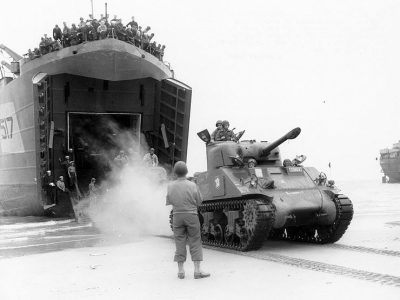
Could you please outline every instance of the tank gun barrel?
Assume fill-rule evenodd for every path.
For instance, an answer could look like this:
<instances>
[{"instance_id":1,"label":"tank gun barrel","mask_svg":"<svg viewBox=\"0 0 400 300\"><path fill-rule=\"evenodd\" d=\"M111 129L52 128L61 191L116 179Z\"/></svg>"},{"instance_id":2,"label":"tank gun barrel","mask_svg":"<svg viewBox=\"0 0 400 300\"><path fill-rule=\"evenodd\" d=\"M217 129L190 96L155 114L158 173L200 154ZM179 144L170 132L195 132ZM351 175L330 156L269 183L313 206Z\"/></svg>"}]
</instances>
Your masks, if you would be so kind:
<instances>
[{"instance_id":1,"label":"tank gun barrel","mask_svg":"<svg viewBox=\"0 0 400 300\"><path fill-rule=\"evenodd\" d=\"M267 156L272 150L280 145L286 141L290 139L295 139L300 133L302 128L296 127L277 140L272 143L264 148L262 151L261 156Z\"/></svg>"}]
</instances>

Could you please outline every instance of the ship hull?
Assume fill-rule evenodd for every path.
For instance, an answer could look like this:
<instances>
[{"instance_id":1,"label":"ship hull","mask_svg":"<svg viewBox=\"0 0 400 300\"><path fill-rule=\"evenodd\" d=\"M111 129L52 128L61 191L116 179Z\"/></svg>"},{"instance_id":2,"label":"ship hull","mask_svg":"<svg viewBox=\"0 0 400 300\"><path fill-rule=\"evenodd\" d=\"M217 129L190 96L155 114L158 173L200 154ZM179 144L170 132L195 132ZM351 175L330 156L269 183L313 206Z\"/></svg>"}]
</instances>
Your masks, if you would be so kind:
<instances>
[{"instance_id":1,"label":"ship hull","mask_svg":"<svg viewBox=\"0 0 400 300\"><path fill-rule=\"evenodd\" d=\"M140 144L155 148L161 163L168 165L177 160L186 160L192 88L172 78L172 73L166 65L148 53L127 43L111 39L74 46L50 53L37 59L21 64L21 76L0 87L0 214L27 215L43 215L45 204L50 204L43 187L42 179L47 170L52 171L54 182L60 175L67 176L65 167L60 163L72 148L73 158L77 160L77 172L79 176L79 186L85 193L89 183L89 177L104 176L95 167L98 154L92 145L105 142L92 137L99 133L89 128L98 128L108 132L107 124L112 121L118 127L137 137ZM107 153L111 156L118 150L115 144ZM90 133L92 138L82 135L83 129ZM83 138L89 139L85 142L89 147L82 147ZM62 210L60 215L71 213ZM93 126L86 126L89 121ZM166 130L161 133L162 126Z\"/></svg>"},{"instance_id":2,"label":"ship hull","mask_svg":"<svg viewBox=\"0 0 400 300\"><path fill-rule=\"evenodd\" d=\"M397 158L393 158L381 159L380 164L383 172L385 176L389 178L388 182L391 183L399 183L400 181L400 157L395 157Z\"/></svg>"}]
</instances>

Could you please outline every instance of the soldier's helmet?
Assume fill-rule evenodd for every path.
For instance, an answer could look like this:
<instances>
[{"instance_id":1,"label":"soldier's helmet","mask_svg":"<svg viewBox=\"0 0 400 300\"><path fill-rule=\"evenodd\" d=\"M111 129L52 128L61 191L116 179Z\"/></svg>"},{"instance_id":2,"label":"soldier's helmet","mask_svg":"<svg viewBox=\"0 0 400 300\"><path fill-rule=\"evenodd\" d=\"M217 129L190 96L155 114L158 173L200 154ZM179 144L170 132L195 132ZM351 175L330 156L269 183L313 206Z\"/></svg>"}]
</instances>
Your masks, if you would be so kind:
<instances>
[{"instance_id":1,"label":"soldier's helmet","mask_svg":"<svg viewBox=\"0 0 400 300\"><path fill-rule=\"evenodd\" d=\"M218 127L218 125L222 125L222 120L217 120L216 123L216 127Z\"/></svg>"},{"instance_id":2,"label":"soldier's helmet","mask_svg":"<svg viewBox=\"0 0 400 300\"><path fill-rule=\"evenodd\" d=\"M174 173L179 177L185 177L188 172L188 170L185 162L181 161L179 161L175 163L174 168Z\"/></svg>"},{"instance_id":3,"label":"soldier's helmet","mask_svg":"<svg viewBox=\"0 0 400 300\"><path fill-rule=\"evenodd\" d=\"M248 166L249 168L253 168L257 165L257 161L255 159L251 158L248 160Z\"/></svg>"},{"instance_id":4,"label":"soldier's helmet","mask_svg":"<svg viewBox=\"0 0 400 300\"><path fill-rule=\"evenodd\" d=\"M230 125L229 121L225 120L222 122L223 127L224 126L227 125L229 128Z\"/></svg>"}]
</instances>

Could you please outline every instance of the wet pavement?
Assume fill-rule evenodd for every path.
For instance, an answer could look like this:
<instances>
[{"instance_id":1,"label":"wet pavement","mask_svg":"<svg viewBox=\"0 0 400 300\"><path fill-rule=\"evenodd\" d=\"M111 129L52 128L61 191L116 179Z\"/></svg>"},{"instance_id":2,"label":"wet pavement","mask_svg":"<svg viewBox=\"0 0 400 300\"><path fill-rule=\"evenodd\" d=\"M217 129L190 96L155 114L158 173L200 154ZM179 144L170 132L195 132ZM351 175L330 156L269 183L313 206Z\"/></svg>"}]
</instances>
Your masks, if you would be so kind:
<instances>
[{"instance_id":1,"label":"wet pavement","mask_svg":"<svg viewBox=\"0 0 400 300\"><path fill-rule=\"evenodd\" d=\"M73 219L54 219L43 217L0 217L0 259L56 251L73 248L90 247L97 245L104 242L104 238L94 226L91 222L78 223Z\"/></svg>"}]
</instances>

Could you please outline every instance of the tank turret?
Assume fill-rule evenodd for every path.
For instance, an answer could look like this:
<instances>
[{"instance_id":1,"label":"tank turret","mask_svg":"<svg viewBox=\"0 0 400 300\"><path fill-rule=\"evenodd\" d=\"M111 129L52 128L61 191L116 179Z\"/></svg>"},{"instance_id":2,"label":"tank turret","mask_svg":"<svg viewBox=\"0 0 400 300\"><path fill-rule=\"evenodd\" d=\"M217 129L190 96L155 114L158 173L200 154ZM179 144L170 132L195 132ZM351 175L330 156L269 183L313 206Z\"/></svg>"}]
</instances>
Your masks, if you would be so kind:
<instances>
[{"instance_id":1,"label":"tank turret","mask_svg":"<svg viewBox=\"0 0 400 300\"><path fill-rule=\"evenodd\" d=\"M224 166L243 166L251 159L256 160L257 164L264 164L279 165L281 164L280 153L277 147L289 139L295 139L300 134L301 129L298 127L293 129L282 137L271 143L267 142L257 142L253 140L237 142L232 141L224 142L207 143L207 164L208 170L215 169Z\"/></svg>"}]
</instances>

